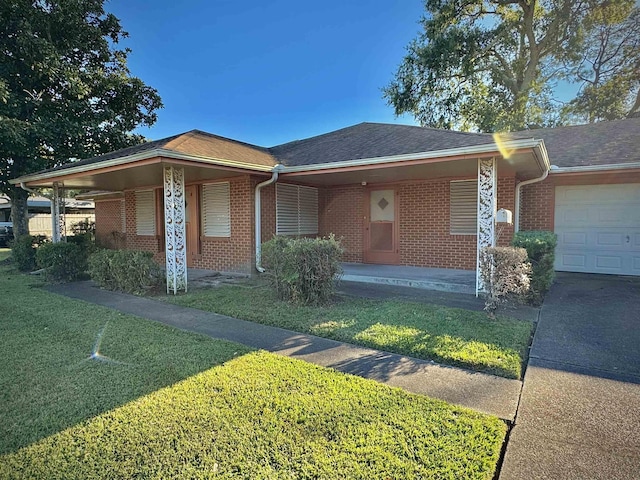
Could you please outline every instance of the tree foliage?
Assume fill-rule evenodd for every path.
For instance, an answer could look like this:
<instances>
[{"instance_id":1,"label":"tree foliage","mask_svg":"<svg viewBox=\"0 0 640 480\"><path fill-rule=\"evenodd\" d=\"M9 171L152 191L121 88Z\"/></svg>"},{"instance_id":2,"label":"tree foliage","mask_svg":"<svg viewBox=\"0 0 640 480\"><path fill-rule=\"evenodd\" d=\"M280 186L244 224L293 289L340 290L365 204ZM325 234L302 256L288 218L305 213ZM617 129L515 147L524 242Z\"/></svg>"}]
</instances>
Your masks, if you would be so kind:
<instances>
[{"instance_id":1,"label":"tree foliage","mask_svg":"<svg viewBox=\"0 0 640 480\"><path fill-rule=\"evenodd\" d=\"M606 3L594 6L586 16L583 23L584 33L583 47L577 61L569 67L568 78L580 83L580 88L576 97L564 108L563 113L569 121L592 122L603 120L611 120L633 115L640 111L640 8L634 5L634 0L613 0Z\"/></svg>"},{"instance_id":2,"label":"tree foliage","mask_svg":"<svg viewBox=\"0 0 640 480\"><path fill-rule=\"evenodd\" d=\"M128 35L122 28L118 19L104 10L104 0L6 0L0 3L0 190L12 198L15 235L27 233L26 210L26 192L8 184L9 179L62 164L73 159L89 157L142 142L144 137L130 133L137 127L152 125L156 120L156 109L163 107L158 92L130 74L127 66L128 48L119 48L119 42Z\"/></svg>"},{"instance_id":3,"label":"tree foliage","mask_svg":"<svg viewBox=\"0 0 640 480\"><path fill-rule=\"evenodd\" d=\"M630 0L466 0L425 0L426 13L421 22L423 32L408 46L406 55L389 85L383 89L384 96L398 115L410 113L422 124L435 127L485 131L505 131L556 125L560 120L559 104L553 100L553 90L558 80L566 80L579 71L585 76L590 54L581 54L593 42L598 22L597 11L610 12L604 5L617 2L621 4ZM611 86L604 82L601 96ZM627 75L625 80L615 85L617 89L632 76ZM607 48L614 49L613 42Z\"/></svg>"}]
</instances>

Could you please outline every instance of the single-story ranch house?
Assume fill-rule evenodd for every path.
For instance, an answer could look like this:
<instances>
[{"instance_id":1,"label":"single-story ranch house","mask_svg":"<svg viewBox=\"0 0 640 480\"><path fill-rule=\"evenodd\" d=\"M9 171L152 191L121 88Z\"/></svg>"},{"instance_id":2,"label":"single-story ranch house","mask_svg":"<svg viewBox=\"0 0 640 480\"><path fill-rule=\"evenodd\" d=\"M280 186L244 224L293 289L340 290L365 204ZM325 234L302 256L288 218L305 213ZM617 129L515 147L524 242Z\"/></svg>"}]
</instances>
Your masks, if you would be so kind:
<instances>
[{"instance_id":1,"label":"single-story ranch house","mask_svg":"<svg viewBox=\"0 0 640 480\"><path fill-rule=\"evenodd\" d=\"M195 130L18 178L11 182L28 187L54 187L95 190L97 236L104 244L151 251L160 262L166 262L170 289L186 286L186 267L249 273L260 269L260 244L275 235L335 235L343 241L345 261L475 270L479 248L490 245L508 245L515 230L550 229L558 234L556 270L640 276L640 117L586 125L533 130L497 135L450 131L403 125L364 123L302 140L265 148ZM495 223L498 209L512 211L513 223ZM501 212L500 220L508 219L509 212Z\"/></svg>"}]
</instances>

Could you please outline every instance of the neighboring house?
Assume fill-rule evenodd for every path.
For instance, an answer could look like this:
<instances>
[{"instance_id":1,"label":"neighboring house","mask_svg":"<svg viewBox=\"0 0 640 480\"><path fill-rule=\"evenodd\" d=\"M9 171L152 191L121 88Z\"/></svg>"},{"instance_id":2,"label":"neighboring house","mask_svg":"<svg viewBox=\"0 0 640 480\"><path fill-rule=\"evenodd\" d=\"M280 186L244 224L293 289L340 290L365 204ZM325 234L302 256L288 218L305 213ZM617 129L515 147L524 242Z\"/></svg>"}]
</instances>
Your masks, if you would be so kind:
<instances>
[{"instance_id":1,"label":"neighboring house","mask_svg":"<svg viewBox=\"0 0 640 480\"><path fill-rule=\"evenodd\" d=\"M51 202L49 198L38 196L30 196L27 201L27 206L29 218L29 230L31 235L44 235L50 237L52 236ZM93 201L89 200L80 200L68 198L62 199L64 207L64 219L65 233L70 234L71 228L74 224L84 220L95 221L95 206ZM9 198L5 196L0 196L0 222L10 222L11 202Z\"/></svg>"},{"instance_id":2,"label":"neighboring house","mask_svg":"<svg viewBox=\"0 0 640 480\"><path fill-rule=\"evenodd\" d=\"M190 267L251 273L261 244L275 235L326 235L332 233L343 240L345 261L475 270L478 250L494 243L508 245L516 228L554 230L559 236L556 269L581 272L640 275L640 118L586 125L526 131L500 135L455 132L412 126L366 123L267 149L195 130L13 180L28 186L51 187L55 181L66 188L103 190L95 195L97 238L128 248L149 250L166 263L171 277L177 268L179 283L184 261ZM493 223L497 208L513 211L514 225ZM261 187L257 184L277 178L274 183Z\"/></svg>"}]
</instances>

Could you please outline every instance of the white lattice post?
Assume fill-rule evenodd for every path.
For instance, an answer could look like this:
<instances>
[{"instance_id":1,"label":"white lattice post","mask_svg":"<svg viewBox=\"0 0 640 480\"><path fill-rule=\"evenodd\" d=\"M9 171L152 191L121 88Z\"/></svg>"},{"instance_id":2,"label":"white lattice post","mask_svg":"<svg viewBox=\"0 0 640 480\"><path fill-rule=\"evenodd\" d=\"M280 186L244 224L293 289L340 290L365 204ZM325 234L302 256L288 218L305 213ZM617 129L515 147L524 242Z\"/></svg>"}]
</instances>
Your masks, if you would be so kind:
<instances>
[{"instance_id":1,"label":"white lattice post","mask_svg":"<svg viewBox=\"0 0 640 480\"><path fill-rule=\"evenodd\" d=\"M173 292L175 294L183 288L186 293L187 289L186 246L184 173L184 168L164 167L163 182L165 221L165 253L166 261L167 293Z\"/></svg>"},{"instance_id":2,"label":"white lattice post","mask_svg":"<svg viewBox=\"0 0 640 480\"><path fill-rule=\"evenodd\" d=\"M56 181L53 184L53 190L51 198L51 208L52 242L57 243L61 241L61 232L60 209L60 192L59 185Z\"/></svg>"},{"instance_id":3,"label":"white lattice post","mask_svg":"<svg viewBox=\"0 0 640 480\"><path fill-rule=\"evenodd\" d=\"M495 218L497 207L497 179L496 162L495 158L478 160L478 199L477 206L478 210L477 215L477 254L476 277L476 297L483 288L480 272L480 253L483 248L495 246Z\"/></svg>"}]
</instances>

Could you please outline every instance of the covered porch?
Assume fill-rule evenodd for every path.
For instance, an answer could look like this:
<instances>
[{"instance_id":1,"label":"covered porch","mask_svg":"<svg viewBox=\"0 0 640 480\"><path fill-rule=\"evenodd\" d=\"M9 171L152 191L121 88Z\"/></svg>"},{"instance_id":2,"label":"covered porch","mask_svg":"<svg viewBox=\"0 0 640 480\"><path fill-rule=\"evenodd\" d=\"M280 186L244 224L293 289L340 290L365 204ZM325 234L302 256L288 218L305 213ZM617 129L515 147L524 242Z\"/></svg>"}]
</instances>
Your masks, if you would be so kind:
<instances>
[{"instance_id":1,"label":"covered porch","mask_svg":"<svg viewBox=\"0 0 640 480\"><path fill-rule=\"evenodd\" d=\"M473 295L475 293L476 279L475 271L467 270L419 267L394 265L383 265L352 263L342 263L343 272L342 281L409 287L421 289Z\"/></svg>"}]
</instances>

